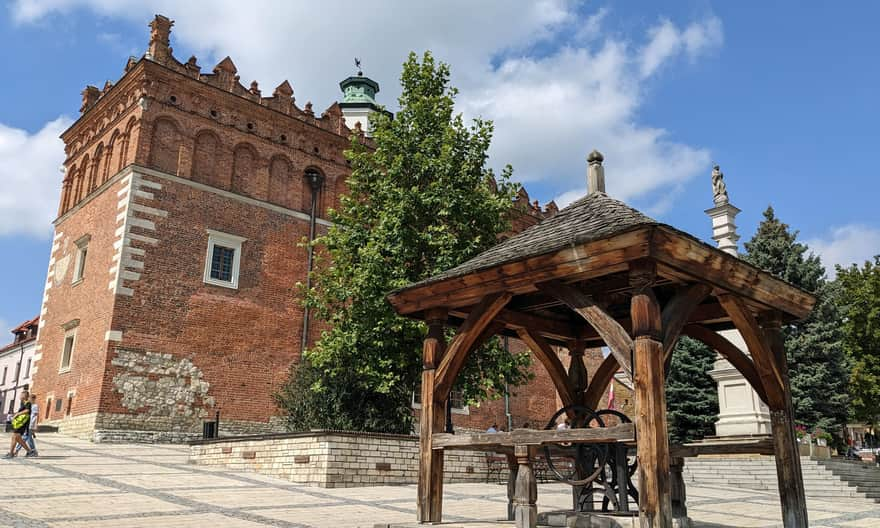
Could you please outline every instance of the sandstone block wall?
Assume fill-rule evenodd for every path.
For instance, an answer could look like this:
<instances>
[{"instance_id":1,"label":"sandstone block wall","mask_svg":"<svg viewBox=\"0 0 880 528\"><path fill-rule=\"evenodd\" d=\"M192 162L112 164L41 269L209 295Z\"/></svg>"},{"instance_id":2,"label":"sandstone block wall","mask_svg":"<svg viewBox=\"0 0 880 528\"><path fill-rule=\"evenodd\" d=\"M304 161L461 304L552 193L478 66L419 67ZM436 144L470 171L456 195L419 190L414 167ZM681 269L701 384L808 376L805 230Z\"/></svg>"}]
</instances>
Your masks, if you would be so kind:
<instances>
[{"instance_id":1,"label":"sandstone block wall","mask_svg":"<svg viewBox=\"0 0 880 528\"><path fill-rule=\"evenodd\" d=\"M252 471L306 485L322 487L349 487L416 483L418 476L418 438L414 436L317 431L305 433L292 433L254 437L192 442L190 448L190 463L209 466L219 466L238 471ZM488 469L486 453L470 451L448 451L444 459L445 482L486 482ZM500 477L506 479L506 468Z\"/></svg>"}]
</instances>

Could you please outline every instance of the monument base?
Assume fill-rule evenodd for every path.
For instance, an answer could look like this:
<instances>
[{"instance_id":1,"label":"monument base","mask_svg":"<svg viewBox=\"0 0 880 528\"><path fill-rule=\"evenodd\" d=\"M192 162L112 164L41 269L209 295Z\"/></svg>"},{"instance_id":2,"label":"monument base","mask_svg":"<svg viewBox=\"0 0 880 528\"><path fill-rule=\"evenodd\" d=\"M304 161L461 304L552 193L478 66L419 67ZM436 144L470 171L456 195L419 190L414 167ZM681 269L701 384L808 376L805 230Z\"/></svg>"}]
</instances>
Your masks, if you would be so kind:
<instances>
[{"instance_id":1,"label":"monument base","mask_svg":"<svg viewBox=\"0 0 880 528\"><path fill-rule=\"evenodd\" d=\"M714 365L713 370L708 373L717 384L719 411L718 420L715 425L716 435L722 437L752 435L767 435L771 433L771 422L769 410L742 374L725 359L719 356ZM720 335L748 354L746 346L740 334L735 330L719 331Z\"/></svg>"}]
</instances>

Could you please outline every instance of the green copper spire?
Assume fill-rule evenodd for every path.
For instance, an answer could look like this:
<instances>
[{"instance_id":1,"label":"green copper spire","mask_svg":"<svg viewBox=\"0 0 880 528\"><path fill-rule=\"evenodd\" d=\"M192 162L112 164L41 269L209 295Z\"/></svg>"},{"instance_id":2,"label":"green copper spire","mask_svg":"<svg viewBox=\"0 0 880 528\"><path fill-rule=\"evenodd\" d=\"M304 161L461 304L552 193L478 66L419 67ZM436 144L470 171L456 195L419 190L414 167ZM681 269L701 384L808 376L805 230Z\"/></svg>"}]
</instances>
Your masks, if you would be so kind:
<instances>
[{"instance_id":1,"label":"green copper spire","mask_svg":"<svg viewBox=\"0 0 880 528\"><path fill-rule=\"evenodd\" d=\"M379 91L379 84L369 78L364 76L360 66L360 60L356 58L354 63L358 69L357 75L349 77L344 80L339 84L343 92L343 99L342 103L349 103L369 105L376 105L375 96Z\"/></svg>"}]
</instances>

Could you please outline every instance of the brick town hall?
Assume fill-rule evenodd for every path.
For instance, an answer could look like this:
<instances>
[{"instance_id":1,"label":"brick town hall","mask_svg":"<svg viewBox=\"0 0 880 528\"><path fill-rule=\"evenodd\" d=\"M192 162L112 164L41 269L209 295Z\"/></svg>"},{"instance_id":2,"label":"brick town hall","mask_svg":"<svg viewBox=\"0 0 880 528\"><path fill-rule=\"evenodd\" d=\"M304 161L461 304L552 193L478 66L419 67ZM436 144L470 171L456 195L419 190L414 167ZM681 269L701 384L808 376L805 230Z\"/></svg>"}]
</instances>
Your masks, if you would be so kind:
<instances>
[{"instance_id":1,"label":"brick town hall","mask_svg":"<svg viewBox=\"0 0 880 528\"><path fill-rule=\"evenodd\" d=\"M379 85L361 74L342 80L343 99L317 116L309 103L297 107L292 86L285 80L267 97L255 82L243 87L232 59L227 57L205 74L194 56L184 63L174 58L169 43L172 21L157 15L152 22L148 50L142 58L130 58L119 81L84 89L80 118L62 134L66 153L65 172L43 300L36 347L33 386L43 406L42 422L59 426L61 432L98 440L181 440L201 431L201 423L221 411L222 433L237 434L283 430L272 396L306 347L320 335L320 322L310 321L298 300L297 281L305 282L311 257L303 243L329 226L325 212L336 205L351 171L343 154L350 145L350 135L367 132ZM535 369L536 379L521 391L508 415L544 417L558 407L555 392L542 368ZM519 231L557 212L552 201L543 210L522 191L515 206L514 231ZM457 413L456 424L483 428L487 422L506 423L503 404L496 401L474 411ZM603 358L594 350L587 367Z\"/></svg>"}]
</instances>

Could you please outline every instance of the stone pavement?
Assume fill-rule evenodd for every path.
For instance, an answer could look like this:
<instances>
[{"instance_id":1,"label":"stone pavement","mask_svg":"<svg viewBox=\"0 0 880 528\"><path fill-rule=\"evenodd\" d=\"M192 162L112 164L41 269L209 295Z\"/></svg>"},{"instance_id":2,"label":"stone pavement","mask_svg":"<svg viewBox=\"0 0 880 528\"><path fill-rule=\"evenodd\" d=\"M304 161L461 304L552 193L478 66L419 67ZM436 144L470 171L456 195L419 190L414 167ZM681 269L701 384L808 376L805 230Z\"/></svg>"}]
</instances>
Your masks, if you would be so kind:
<instances>
[{"instance_id":1,"label":"stone pavement","mask_svg":"<svg viewBox=\"0 0 880 528\"><path fill-rule=\"evenodd\" d=\"M322 527L372 527L374 523L411 523L415 517L415 486L332 489L310 488L251 473L233 473L225 470L187 465L187 447L166 445L124 445L94 444L57 435L43 434L37 439L41 458L0 461L0 481L3 491L0 501L0 527L41 528L136 528L159 527L189 528ZM776 495L756 491L689 486L688 491L689 512L698 525L706 528L779 526L779 508ZM495 484L447 484L444 504L445 518L455 527L479 521L479 528L511 525L493 522L503 516L506 506L505 487ZM811 526L841 528L880 527L880 504L841 501L827 502L810 500ZM539 510L562 509L570 503L568 487L560 485L540 485ZM0 437L8 445L8 434Z\"/></svg>"}]
</instances>

